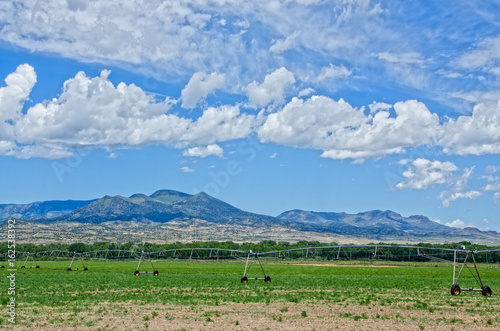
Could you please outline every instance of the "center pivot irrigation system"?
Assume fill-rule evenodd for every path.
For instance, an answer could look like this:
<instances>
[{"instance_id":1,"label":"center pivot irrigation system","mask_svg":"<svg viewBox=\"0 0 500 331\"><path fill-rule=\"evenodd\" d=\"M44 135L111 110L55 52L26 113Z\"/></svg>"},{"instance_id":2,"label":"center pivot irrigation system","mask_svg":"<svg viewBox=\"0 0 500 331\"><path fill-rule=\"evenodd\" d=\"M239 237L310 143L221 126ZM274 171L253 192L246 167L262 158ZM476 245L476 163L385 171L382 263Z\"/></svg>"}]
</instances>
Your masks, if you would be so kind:
<instances>
[{"instance_id":1,"label":"center pivot irrigation system","mask_svg":"<svg viewBox=\"0 0 500 331\"><path fill-rule=\"evenodd\" d=\"M338 250L337 259L340 259L341 249L364 248L375 248L371 256L372 262L377 256L377 248L392 248L417 249L417 255L432 260L436 260L442 262L449 262L451 261L436 257L426 251L443 252L453 252L453 284L450 290L451 295L460 295L462 289L458 283L464 269L469 270L471 274L481 288L475 289L471 287L462 290L481 292L485 296L489 297L493 294L490 287L483 284L477 264L474 256L477 254L483 254L500 252L500 250L488 250L478 251L466 250L463 245L459 250L438 248L411 246L372 245L354 245L352 246L335 246L319 247L303 248L275 251L255 253L249 250L243 277L241 279L241 283L246 283L250 280L263 280L270 283L271 279L265 272L263 266L259 257L274 255L278 255L278 257L286 257L287 253L297 252L301 251L306 253L306 258L310 255L314 256L318 255L317 251L327 249ZM259 265L263 274L263 278L248 278L247 273L252 261L249 260L252 254L254 258ZM473 263L475 274L470 267L466 262L470 259ZM456 272L457 262L462 264L457 277ZM464 259L459 256L465 254Z\"/></svg>"},{"instance_id":2,"label":"center pivot irrigation system","mask_svg":"<svg viewBox=\"0 0 500 331\"><path fill-rule=\"evenodd\" d=\"M162 259L217 260L215 261L231 259L246 261L244 272L240 282L247 283L251 280L262 280L267 283L271 282L271 277L265 273L263 260L282 259L310 259L321 258L331 260L353 260L364 258L373 263L375 259L390 259L395 257L394 252L391 257L391 250L405 250L404 259L420 261L431 260L453 264L453 281L450 293L455 296L460 295L461 291L469 291L480 292L489 298L492 294L490 286L485 286L481 277L476 258L479 254L486 254L486 263L488 259L488 254L500 253L500 249L488 250L468 250L463 246L458 249L451 249L431 247L413 246L371 245L351 245L347 246L326 246L301 248L263 252L259 252L214 248L182 248L151 252L124 250L102 250L79 253L63 251L49 251L34 253L15 252L18 256L26 258L21 268L40 268L36 264L35 257L45 260L71 259L71 263L67 271L89 270L84 264L84 259L107 261L118 260L139 260L138 265L133 273L136 277L142 274L151 274L158 277L159 271L153 266L153 257L157 261ZM466 268L481 288L460 288L459 281ZM252 264L258 264L262 273L262 277L249 277L248 273ZM81 268L72 268L75 262L81 262ZM0 259L7 260L7 253L0 255ZM27 265L27 261L33 262L34 266ZM457 276L457 265L460 269ZM404 255L395 255L400 258ZM141 270L143 263L145 267Z\"/></svg>"},{"instance_id":3,"label":"center pivot irrigation system","mask_svg":"<svg viewBox=\"0 0 500 331\"><path fill-rule=\"evenodd\" d=\"M263 280L267 283L271 282L271 277L265 274L265 272L262 264L259 257L259 253L254 255L257 261L258 262L262 272L263 276L262 278L257 277L253 278L249 278L248 279L247 274L252 263L253 262L255 262L255 258L254 260L249 259L253 253L252 250L250 250L247 257L244 274L241 280L242 283L246 283L250 280Z\"/></svg>"},{"instance_id":4,"label":"center pivot irrigation system","mask_svg":"<svg viewBox=\"0 0 500 331\"><path fill-rule=\"evenodd\" d=\"M21 267L21 269L30 268L40 268L40 266L36 264L36 262L34 259L33 254L31 254L28 252L26 252L25 257L24 263ZM28 264L28 261L33 262L33 265Z\"/></svg>"},{"instance_id":5,"label":"center pivot irrigation system","mask_svg":"<svg viewBox=\"0 0 500 331\"><path fill-rule=\"evenodd\" d=\"M147 253L145 254L143 250L141 253L141 254L137 268L134 273L135 276L140 276L138 275L143 274L152 273L154 277L159 275L159 271L154 268L150 255ZM143 262L149 262L149 263L151 267L151 271L149 272L148 273L147 266L145 271L140 271L140 267Z\"/></svg>"},{"instance_id":6,"label":"center pivot irrigation system","mask_svg":"<svg viewBox=\"0 0 500 331\"><path fill-rule=\"evenodd\" d=\"M459 285L458 286L458 281L465 267L470 270L467 264L467 261L470 256L473 263L476 274L470 272L482 288L478 289L475 289L472 287L463 290L470 291L474 291L481 292L485 296L491 297L492 291L489 286L484 286L475 260L474 255L478 252L471 251L467 251L466 256L463 262L462 266L458 275L455 279L456 263L456 251L455 254L455 259L453 277L453 284L450 291L452 295L460 295L461 289ZM477 274L477 279L476 277Z\"/></svg>"},{"instance_id":7,"label":"center pivot irrigation system","mask_svg":"<svg viewBox=\"0 0 500 331\"><path fill-rule=\"evenodd\" d=\"M68 271L87 271L88 269L89 268L85 267L83 258L81 253L79 253L73 252L73 257L71 261L70 265L67 270ZM78 262L80 262L82 267L80 268L72 268L73 265L75 261Z\"/></svg>"}]
</instances>

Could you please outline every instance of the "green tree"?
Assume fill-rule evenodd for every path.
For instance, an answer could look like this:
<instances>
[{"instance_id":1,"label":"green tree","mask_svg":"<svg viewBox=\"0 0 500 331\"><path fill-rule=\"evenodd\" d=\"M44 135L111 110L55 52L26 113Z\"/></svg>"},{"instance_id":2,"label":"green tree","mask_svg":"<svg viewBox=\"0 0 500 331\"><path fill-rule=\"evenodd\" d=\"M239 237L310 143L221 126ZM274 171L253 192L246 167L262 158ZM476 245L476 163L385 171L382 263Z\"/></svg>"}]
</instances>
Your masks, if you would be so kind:
<instances>
[{"instance_id":1,"label":"green tree","mask_svg":"<svg viewBox=\"0 0 500 331\"><path fill-rule=\"evenodd\" d=\"M71 252L81 253L86 251L86 249L85 244L81 243L74 243L69 246L68 250Z\"/></svg>"}]
</instances>

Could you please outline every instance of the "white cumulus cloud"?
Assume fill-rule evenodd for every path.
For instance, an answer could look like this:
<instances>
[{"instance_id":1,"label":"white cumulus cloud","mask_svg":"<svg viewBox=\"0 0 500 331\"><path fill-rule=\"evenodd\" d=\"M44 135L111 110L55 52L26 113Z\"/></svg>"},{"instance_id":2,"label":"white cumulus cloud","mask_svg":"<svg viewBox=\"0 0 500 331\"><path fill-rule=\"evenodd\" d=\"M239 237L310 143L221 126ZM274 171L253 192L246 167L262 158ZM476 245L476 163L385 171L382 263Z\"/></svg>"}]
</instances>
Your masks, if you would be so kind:
<instances>
[{"instance_id":1,"label":"white cumulus cloud","mask_svg":"<svg viewBox=\"0 0 500 331\"><path fill-rule=\"evenodd\" d=\"M431 161L423 158L419 158L414 160L411 167L407 170L403 172L403 177L406 179L396 185L396 189L414 189L419 190L426 189L431 186L447 183L446 182L450 179L454 172L458 170L457 166L451 162Z\"/></svg>"},{"instance_id":2,"label":"white cumulus cloud","mask_svg":"<svg viewBox=\"0 0 500 331\"><path fill-rule=\"evenodd\" d=\"M392 108L392 105L382 102L373 102L373 103L369 105L369 108L371 113L375 113L379 111L380 110L387 110Z\"/></svg>"},{"instance_id":3,"label":"white cumulus cloud","mask_svg":"<svg viewBox=\"0 0 500 331\"><path fill-rule=\"evenodd\" d=\"M260 84L254 81L246 87L247 95L251 103L252 103L260 107L264 107L271 103L280 103L284 101L284 90L295 82L294 74L283 67L265 76L264 81Z\"/></svg>"},{"instance_id":4,"label":"white cumulus cloud","mask_svg":"<svg viewBox=\"0 0 500 331\"><path fill-rule=\"evenodd\" d=\"M5 80L6 86L0 88L0 142L1 140L0 150L10 148L9 140L13 138L15 129L13 125L16 120L22 116L21 112L24 103L28 98L37 80L37 77L33 67L32 67L27 64L19 65L15 72L8 75Z\"/></svg>"},{"instance_id":5,"label":"white cumulus cloud","mask_svg":"<svg viewBox=\"0 0 500 331\"><path fill-rule=\"evenodd\" d=\"M121 83L116 86L108 79L110 72L104 69L99 77L87 77L84 72L77 73L75 77L67 80L59 97L30 107L25 114L20 113L24 102L28 96L36 80L35 71L31 66L23 65L6 79L8 85L0 89L0 115L3 128L0 143L0 153L21 158L35 157L58 158L70 156L73 149L92 148L110 149L139 147L151 144L162 144L180 148L211 145L223 141L245 137L250 133L257 122L254 115L241 114L237 106L209 107L196 121L168 113L172 102L169 98L157 102L152 96L133 84L128 85Z\"/></svg>"},{"instance_id":6,"label":"white cumulus cloud","mask_svg":"<svg viewBox=\"0 0 500 331\"><path fill-rule=\"evenodd\" d=\"M253 127L259 124L255 116L241 113L239 107L235 106L224 105L219 107L210 107L204 111L202 115L196 121L190 122L187 128L182 134L177 137L178 144L182 147L189 146L209 145L224 141L238 139L246 137L253 131Z\"/></svg>"},{"instance_id":7,"label":"white cumulus cloud","mask_svg":"<svg viewBox=\"0 0 500 331\"><path fill-rule=\"evenodd\" d=\"M447 222L445 225L450 227L459 228L463 228L465 227L465 223L459 219L457 219L451 222Z\"/></svg>"},{"instance_id":8,"label":"white cumulus cloud","mask_svg":"<svg viewBox=\"0 0 500 331\"><path fill-rule=\"evenodd\" d=\"M473 112L471 116L461 116L454 120L452 119L443 124L444 133L438 144L443 146L445 152L450 154L465 155L472 155L495 154L500 153L500 101L494 106L489 106L485 104L479 104L474 107Z\"/></svg>"},{"instance_id":9,"label":"white cumulus cloud","mask_svg":"<svg viewBox=\"0 0 500 331\"><path fill-rule=\"evenodd\" d=\"M213 155L214 156L222 157L223 155L223 150L220 146L216 144L211 144L213 145L203 146L199 146L187 149L182 152L183 156L198 157L205 158L205 157Z\"/></svg>"},{"instance_id":10,"label":"white cumulus cloud","mask_svg":"<svg viewBox=\"0 0 500 331\"><path fill-rule=\"evenodd\" d=\"M440 131L438 116L429 112L425 105L413 100L395 103L394 108L397 117L391 117L389 111L380 111L373 116L364 114L364 109L357 109L341 99L337 101L323 96L314 96L304 101L298 98L294 98L282 109L269 115L262 126L258 128L258 134L262 141L269 141L290 146L323 150L323 157L335 159L344 159L348 158L361 159L403 152L406 147L430 144Z\"/></svg>"},{"instance_id":11,"label":"white cumulus cloud","mask_svg":"<svg viewBox=\"0 0 500 331\"><path fill-rule=\"evenodd\" d=\"M202 72L196 72L191 78L188 83L181 92L182 96L182 107L187 108L194 108L199 100L206 97L217 89L222 88L226 83L226 79L224 74L220 74L214 73L209 74Z\"/></svg>"},{"instance_id":12,"label":"white cumulus cloud","mask_svg":"<svg viewBox=\"0 0 500 331\"><path fill-rule=\"evenodd\" d=\"M69 148L81 146L106 146L110 147L131 146L139 146L150 143L170 143L187 130L191 121L167 113L169 109L169 99L159 103L137 86L120 83L116 87L107 79L110 72L105 70L100 76L91 78L80 72L74 77L65 82L63 91L59 97L45 103L40 103L28 109L26 115L19 119L16 124L17 133L17 141L22 144L37 144L60 143Z\"/></svg>"},{"instance_id":13,"label":"white cumulus cloud","mask_svg":"<svg viewBox=\"0 0 500 331\"><path fill-rule=\"evenodd\" d=\"M302 90L298 93L298 96L299 98L306 97L311 95L316 91L312 88L306 88Z\"/></svg>"},{"instance_id":14,"label":"white cumulus cloud","mask_svg":"<svg viewBox=\"0 0 500 331\"><path fill-rule=\"evenodd\" d=\"M497 179L493 182L486 185L483 189L486 191L500 191L500 178L495 178Z\"/></svg>"}]
</instances>

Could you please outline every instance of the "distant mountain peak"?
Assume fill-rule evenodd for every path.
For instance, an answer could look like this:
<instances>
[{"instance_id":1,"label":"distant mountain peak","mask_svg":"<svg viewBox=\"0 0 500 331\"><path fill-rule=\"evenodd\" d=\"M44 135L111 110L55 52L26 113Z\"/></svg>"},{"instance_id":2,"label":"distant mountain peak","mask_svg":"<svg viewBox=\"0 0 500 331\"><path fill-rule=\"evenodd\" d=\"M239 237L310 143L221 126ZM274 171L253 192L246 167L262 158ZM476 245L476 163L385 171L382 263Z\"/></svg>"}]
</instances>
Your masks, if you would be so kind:
<instances>
[{"instance_id":1,"label":"distant mountain peak","mask_svg":"<svg viewBox=\"0 0 500 331\"><path fill-rule=\"evenodd\" d=\"M212 196L204 192L200 192L190 197L193 199L200 199L205 200L218 201L224 203L223 201Z\"/></svg>"},{"instance_id":2,"label":"distant mountain peak","mask_svg":"<svg viewBox=\"0 0 500 331\"><path fill-rule=\"evenodd\" d=\"M144 198L149 196L146 195L141 193L137 193L132 195L128 198Z\"/></svg>"},{"instance_id":3,"label":"distant mountain peak","mask_svg":"<svg viewBox=\"0 0 500 331\"><path fill-rule=\"evenodd\" d=\"M165 189L162 190L159 190L150 195L149 197L158 201L169 204L173 204L181 201L192 196L189 194L177 191Z\"/></svg>"},{"instance_id":4,"label":"distant mountain peak","mask_svg":"<svg viewBox=\"0 0 500 331\"><path fill-rule=\"evenodd\" d=\"M386 211L380 210L370 210L372 211L361 212L356 215L368 215L371 217L381 218L385 217L394 218L403 218L402 215L399 214L390 210L384 210Z\"/></svg>"},{"instance_id":5,"label":"distant mountain peak","mask_svg":"<svg viewBox=\"0 0 500 331\"><path fill-rule=\"evenodd\" d=\"M178 191L166 189L156 190L152 195L151 193L150 197L153 197L165 195L181 195L190 196L189 194Z\"/></svg>"},{"instance_id":6,"label":"distant mountain peak","mask_svg":"<svg viewBox=\"0 0 500 331\"><path fill-rule=\"evenodd\" d=\"M463 231L473 233L481 233L481 232L478 228L474 227L467 227L463 228Z\"/></svg>"}]
</instances>

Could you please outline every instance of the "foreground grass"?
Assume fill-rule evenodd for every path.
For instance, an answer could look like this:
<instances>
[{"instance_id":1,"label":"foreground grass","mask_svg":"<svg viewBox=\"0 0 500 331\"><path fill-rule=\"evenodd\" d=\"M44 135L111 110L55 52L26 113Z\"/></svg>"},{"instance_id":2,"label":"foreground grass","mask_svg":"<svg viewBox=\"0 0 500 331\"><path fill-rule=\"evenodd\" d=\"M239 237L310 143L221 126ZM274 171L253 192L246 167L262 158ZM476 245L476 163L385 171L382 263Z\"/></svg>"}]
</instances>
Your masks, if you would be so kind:
<instances>
[{"instance_id":1,"label":"foreground grass","mask_svg":"<svg viewBox=\"0 0 500 331\"><path fill-rule=\"evenodd\" d=\"M500 291L500 269L481 269L481 277L493 290L493 297L485 298L480 293L464 292L455 298L449 294L453 271L451 267L439 267L422 263L418 267L398 266L385 267L355 266L276 264L268 261L264 266L266 273L272 277L272 282L252 281L245 285L240 282L245 263L177 262L165 261L154 263L161 275L142 274L138 277L132 276L138 262L86 262L89 271L66 271L70 262L38 262L40 269L18 269L16 284L17 290L16 297L19 326L38 326L106 327L104 316L127 315L132 311L148 311L148 315L133 314L132 319L139 319L144 327L161 313L163 320L168 321L172 307L187 307L201 314L200 321L208 323L217 318L218 307L233 305L256 305L274 307L275 312L267 317L274 323L282 322L287 313L280 310L290 307L303 309L299 318L310 318L315 308L305 308L320 305L324 307L338 306L343 308L326 313L329 317L358 321L370 318L378 320L386 319L403 323L417 320L423 327L427 323L457 327L471 324L494 329L500 327L499 302L495 295ZM472 286L479 288L470 273L464 271L460 285L464 288ZM250 268L249 277L263 276L257 264ZM2 289L7 288L6 270L2 269L0 283ZM5 290L0 298L3 308L9 299ZM412 312L419 313L425 312L424 317L412 317ZM0 322L6 326L6 309ZM451 312L457 312L460 317L446 317ZM102 313L101 321L91 317Z\"/></svg>"}]
</instances>

